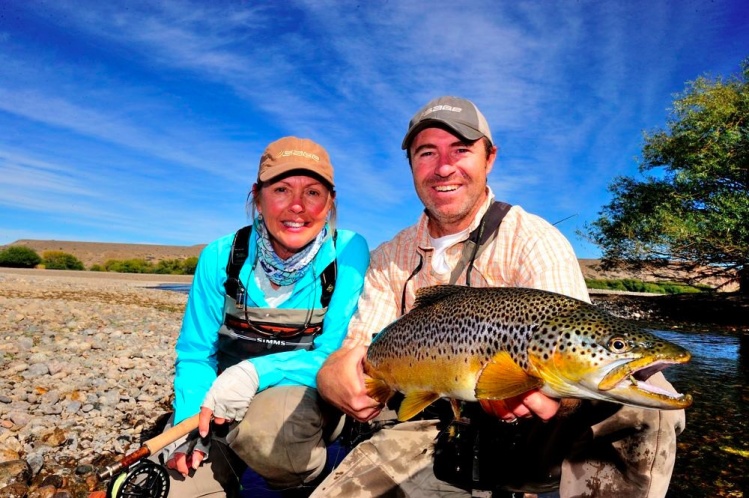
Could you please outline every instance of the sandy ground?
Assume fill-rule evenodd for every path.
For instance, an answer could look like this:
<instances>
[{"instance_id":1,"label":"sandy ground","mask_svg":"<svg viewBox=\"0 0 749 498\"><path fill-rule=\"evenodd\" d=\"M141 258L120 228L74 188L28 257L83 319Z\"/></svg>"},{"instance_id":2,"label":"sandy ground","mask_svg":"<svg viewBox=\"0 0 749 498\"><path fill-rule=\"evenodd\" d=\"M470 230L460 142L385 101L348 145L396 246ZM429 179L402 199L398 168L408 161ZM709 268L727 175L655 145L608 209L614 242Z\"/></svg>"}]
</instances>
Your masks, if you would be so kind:
<instances>
[{"instance_id":1,"label":"sandy ground","mask_svg":"<svg viewBox=\"0 0 749 498\"><path fill-rule=\"evenodd\" d=\"M47 278L73 279L84 280L97 279L111 281L121 281L129 283L136 286L147 286L156 285L164 283L172 283L191 284L193 277L189 275L173 275L126 273L59 270L33 269L21 269L0 267L0 274L5 273L12 274L41 276Z\"/></svg>"}]
</instances>

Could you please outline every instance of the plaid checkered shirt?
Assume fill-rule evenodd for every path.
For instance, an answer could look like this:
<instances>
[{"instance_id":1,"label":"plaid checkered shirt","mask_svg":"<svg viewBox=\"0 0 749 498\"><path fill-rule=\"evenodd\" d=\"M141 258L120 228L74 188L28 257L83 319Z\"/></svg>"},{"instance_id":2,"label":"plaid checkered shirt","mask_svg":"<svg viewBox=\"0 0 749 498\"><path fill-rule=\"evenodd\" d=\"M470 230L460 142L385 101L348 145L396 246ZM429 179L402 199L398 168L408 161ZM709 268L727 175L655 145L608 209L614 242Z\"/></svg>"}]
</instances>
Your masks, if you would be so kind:
<instances>
[{"instance_id":1,"label":"plaid checkered shirt","mask_svg":"<svg viewBox=\"0 0 749 498\"><path fill-rule=\"evenodd\" d=\"M518 206L513 206L502 221L496 237L488 242L486 247L475 261L471 274L471 287L528 287L556 292L589 302L589 297L578 261L569 242L554 226L537 216L528 213ZM360 298L357 311L351 320L343 347L353 347L360 344L369 345L371 338L400 315L402 297L405 289L406 311L410 310L414 303L416 290L424 287L449 283L450 274L440 275L432 269L433 248L429 241L426 214L422 214L418 223L401 231L391 240L382 244L372 252L370 265L365 278L364 290ZM454 268L461 258L465 240L447 248L445 256L450 267ZM475 229L495 197L489 189L489 196L469 228L469 232ZM466 285L466 273L465 269L454 284ZM421 260L421 270L411 277Z\"/></svg>"}]
</instances>

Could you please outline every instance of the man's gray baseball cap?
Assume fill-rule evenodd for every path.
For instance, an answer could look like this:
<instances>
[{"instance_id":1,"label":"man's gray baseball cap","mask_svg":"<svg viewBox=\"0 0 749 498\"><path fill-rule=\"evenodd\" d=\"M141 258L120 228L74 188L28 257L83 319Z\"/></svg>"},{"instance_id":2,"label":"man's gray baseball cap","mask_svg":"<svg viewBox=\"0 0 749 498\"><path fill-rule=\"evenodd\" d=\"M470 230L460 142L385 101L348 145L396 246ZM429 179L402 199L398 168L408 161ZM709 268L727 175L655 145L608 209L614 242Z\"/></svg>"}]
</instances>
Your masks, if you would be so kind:
<instances>
[{"instance_id":1,"label":"man's gray baseball cap","mask_svg":"<svg viewBox=\"0 0 749 498\"><path fill-rule=\"evenodd\" d=\"M473 102L459 97L443 96L432 100L419 110L410 121L408 130L402 142L402 149L406 150L419 132L426 128L433 127L445 128L467 142L472 142L485 136L493 144L490 130L486 119Z\"/></svg>"}]
</instances>

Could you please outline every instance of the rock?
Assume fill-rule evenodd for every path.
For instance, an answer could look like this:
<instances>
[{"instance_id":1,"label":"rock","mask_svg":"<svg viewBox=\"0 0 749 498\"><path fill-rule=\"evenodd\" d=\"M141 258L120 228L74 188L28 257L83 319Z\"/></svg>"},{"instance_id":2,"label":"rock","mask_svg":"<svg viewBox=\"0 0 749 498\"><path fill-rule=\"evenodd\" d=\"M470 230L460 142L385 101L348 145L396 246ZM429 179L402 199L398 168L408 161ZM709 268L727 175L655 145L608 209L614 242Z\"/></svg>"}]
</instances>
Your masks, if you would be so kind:
<instances>
[{"instance_id":1,"label":"rock","mask_svg":"<svg viewBox=\"0 0 749 498\"><path fill-rule=\"evenodd\" d=\"M33 364L26 370L25 375L29 377L37 377L49 374L49 369L46 363L37 363Z\"/></svg>"},{"instance_id":2,"label":"rock","mask_svg":"<svg viewBox=\"0 0 749 498\"><path fill-rule=\"evenodd\" d=\"M21 483L13 483L0 489L0 498L22 498L26 497L29 489L28 485Z\"/></svg>"},{"instance_id":3,"label":"rock","mask_svg":"<svg viewBox=\"0 0 749 498\"><path fill-rule=\"evenodd\" d=\"M53 498L56 492L57 488L53 486L42 486L30 491L27 498Z\"/></svg>"},{"instance_id":4,"label":"rock","mask_svg":"<svg viewBox=\"0 0 749 498\"><path fill-rule=\"evenodd\" d=\"M82 407L82 403L79 401L68 401L61 407L64 412L73 414L79 411Z\"/></svg>"},{"instance_id":5,"label":"rock","mask_svg":"<svg viewBox=\"0 0 749 498\"><path fill-rule=\"evenodd\" d=\"M66 441L67 437L65 431L59 428L55 428L52 432L45 435L41 438L42 442L50 446L55 447L62 445Z\"/></svg>"},{"instance_id":6,"label":"rock","mask_svg":"<svg viewBox=\"0 0 749 498\"><path fill-rule=\"evenodd\" d=\"M20 350L28 351L29 350L33 347L34 343L33 344L33 339L29 337L23 336L17 340L17 344Z\"/></svg>"},{"instance_id":7,"label":"rock","mask_svg":"<svg viewBox=\"0 0 749 498\"><path fill-rule=\"evenodd\" d=\"M96 472L96 468L92 465L88 464L82 464L80 465L76 466L75 473L79 475L83 475L90 474Z\"/></svg>"},{"instance_id":8,"label":"rock","mask_svg":"<svg viewBox=\"0 0 749 498\"><path fill-rule=\"evenodd\" d=\"M45 477L41 484L43 486L52 486L56 488L62 487L66 485L67 481L64 477L57 475L51 475L46 477Z\"/></svg>"},{"instance_id":9,"label":"rock","mask_svg":"<svg viewBox=\"0 0 749 498\"><path fill-rule=\"evenodd\" d=\"M17 460L0 463L0 489L14 483L21 483L25 484L29 482L32 476L30 467L24 460Z\"/></svg>"},{"instance_id":10,"label":"rock","mask_svg":"<svg viewBox=\"0 0 749 498\"><path fill-rule=\"evenodd\" d=\"M26 461L29 465L32 472L32 475L36 476L40 472L44 465L44 453L33 453L27 457Z\"/></svg>"},{"instance_id":11,"label":"rock","mask_svg":"<svg viewBox=\"0 0 749 498\"><path fill-rule=\"evenodd\" d=\"M60 395L59 391L55 390L50 390L41 396L41 404L48 404L53 405L60 400Z\"/></svg>"},{"instance_id":12,"label":"rock","mask_svg":"<svg viewBox=\"0 0 749 498\"><path fill-rule=\"evenodd\" d=\"M9 415L9 419L17 426L22 427L28 424L32 417L28 413L20 412L11 412Z\"/></svg>"},{"instance_id":13,"label":"rock","mask_svg":"<svg viewBox=\"0 0 749 498\"><path fill-rule=\"evenodd\" d=\"M8 462L22 459L21 458L18 452L7 448L2 448L0 451L0 462Z\"/></svg>"}]
</instances>

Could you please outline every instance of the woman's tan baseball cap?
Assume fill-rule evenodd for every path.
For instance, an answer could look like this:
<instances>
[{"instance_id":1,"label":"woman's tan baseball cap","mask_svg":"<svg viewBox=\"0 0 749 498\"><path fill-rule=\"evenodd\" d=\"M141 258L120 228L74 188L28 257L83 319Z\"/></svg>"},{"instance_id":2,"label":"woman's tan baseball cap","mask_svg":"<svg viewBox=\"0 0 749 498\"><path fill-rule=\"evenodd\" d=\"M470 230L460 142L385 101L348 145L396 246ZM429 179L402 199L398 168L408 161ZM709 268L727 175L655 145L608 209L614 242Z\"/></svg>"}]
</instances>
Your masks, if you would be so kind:
<instances>
[{"instance_id":1,"label":"woman's tan baseball cap","mask_svg":"<svg viewBox=\"0 0 749 498\"><path fill-rule=\"evenodd\" d=\"M258 174L258 182L265 182L271 180L282 174L295 170L304 170L314 173L334 187L334 178L333 168L327 152L323 147L309 139L287 136L275 141L268 145L260 159Z\"/></svg>"}]
</instances>

